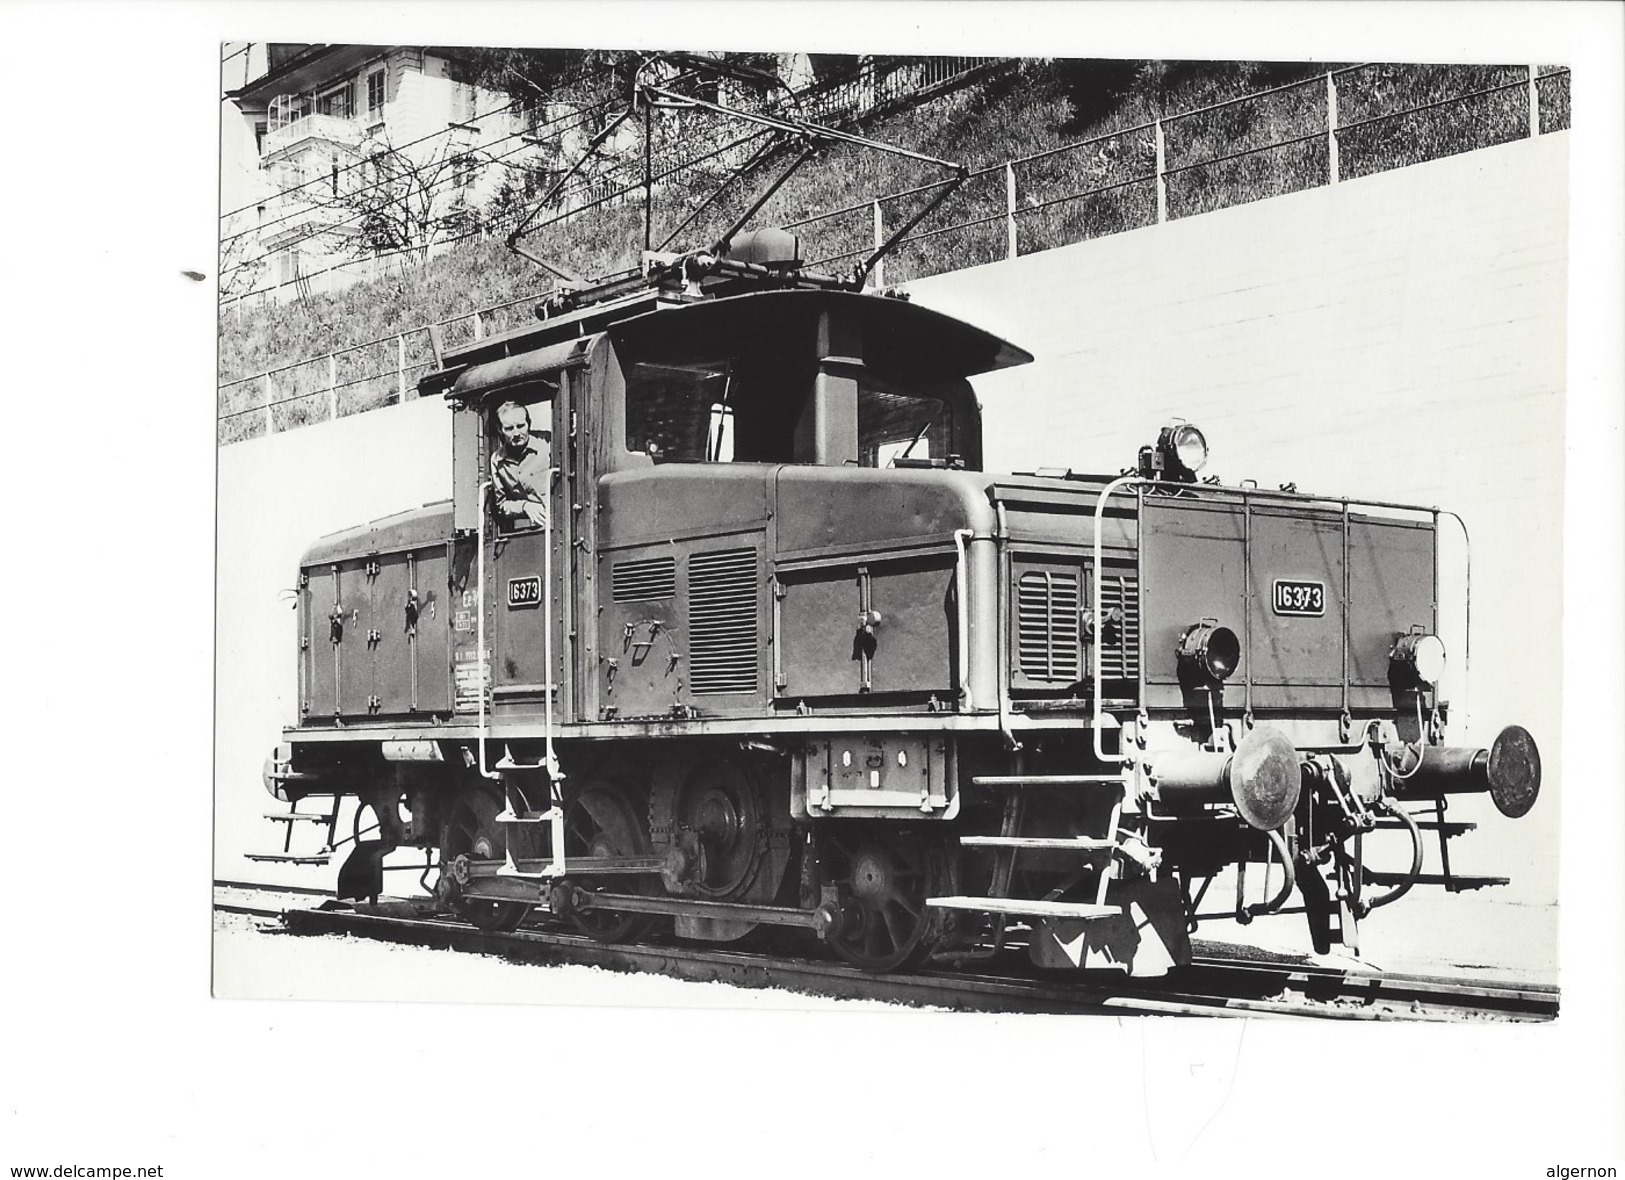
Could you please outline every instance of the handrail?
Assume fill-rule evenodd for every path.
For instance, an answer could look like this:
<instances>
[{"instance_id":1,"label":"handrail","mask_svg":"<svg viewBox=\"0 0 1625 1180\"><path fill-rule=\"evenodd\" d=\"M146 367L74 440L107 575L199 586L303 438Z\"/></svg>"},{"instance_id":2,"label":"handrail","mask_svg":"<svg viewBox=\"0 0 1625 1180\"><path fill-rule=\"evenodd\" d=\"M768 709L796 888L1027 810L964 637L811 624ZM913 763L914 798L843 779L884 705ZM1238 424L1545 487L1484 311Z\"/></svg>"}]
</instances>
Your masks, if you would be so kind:
<instances>
[{"instance_id":1,"label":"handrail","mask_svg":"<svg viewBox=\"0 0 1625 1180\"><path fill-rule=\"evenodd\" d=\"M968 556L968 542L974 537L974 529L955 529L953 534L956 552L956 620L958 635L958 678L961 690L963 708L967 711L975 710L974 696L969 675L970 663L968 647L969 637L969 604L970 576Z\"/></svg>"},{"instance_id":2,"label":"handrail","mask_svg":"<svg viewBox=\"0 0 1625 1180\"><path fill-rule=\"evenodd\" d=\"M553 542L553 514L550 508L545 514L544 525L543 579L544 665L544 729L545 747L544 764L551 781L556 784L562 776L554 747L554 727L553 704L555 689L553 655L553 587L552 564ZM561 471L559 467L548 467L548 494L550 498L554 481ZM556 857L562 854L562 849L555 849Z\"/></svg>"},{"instance_id":3,"label":"handrail","mask_svg":"<svg viewBox=\"0 0 1625 1180\"><path fill-rule=\"evenodd\" d=\"M500 775L488 769L486 748L488 736L486 701L490 677L485 641L484 626L486 601L485 584L485 565L487 500L492 484L487 480L482 480L478 486L479 522L476 532L477 553L476 572L476 631L477 655L476 666L479 671L478 746L478 771L483 779L500 780Z\"/></svg>"},{"instance_id":4,"label":"handrail","mask_svg":"<svg viewBox=\"0 0 1625 1180\"><path fill-rule=\"evenodd\" d=\"M1097 627L1104 616L1104 580L1101 575L1103 564L1103 537L1104 511L1107 500L1116 491L1131 484L1156 484L1137 475L1118 477L1106 485L1097 499L1094 517L1094 563L1092 572L1093 592L1093 614ZM1102 742L1106 719L1103 709L1103 685L1102 662L1097 655L1092 661L1091 675L1093 692L1092 740L1095 757L1102 763L1109 764L1114 761L1126 764L1133 760L1126 757L1121 749L1115 759L1104 751Z\"/></svg>"}]
</instances>

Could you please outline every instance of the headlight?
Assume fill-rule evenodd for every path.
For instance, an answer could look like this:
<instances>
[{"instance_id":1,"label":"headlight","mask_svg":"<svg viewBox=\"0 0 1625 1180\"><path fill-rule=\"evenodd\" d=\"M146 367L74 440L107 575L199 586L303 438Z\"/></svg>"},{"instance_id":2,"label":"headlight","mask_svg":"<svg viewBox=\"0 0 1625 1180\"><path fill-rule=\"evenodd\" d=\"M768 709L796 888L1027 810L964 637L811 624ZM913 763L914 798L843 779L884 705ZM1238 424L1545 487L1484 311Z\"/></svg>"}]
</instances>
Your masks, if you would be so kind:
<instances>
[{"instance_id":1,"label":"headlight","mask_svg":"<svg viewBox=\"0 0 1625 1180\"><path fill-rule=\"evenodd\" d=\"M1443 675L1446 664L1446 649L1441 639L1434 634L1414 632L1399 637L1390 655L1391 671L1398 681L1408 687L1436 687Z\"/></svg>"},{"instance_id":2,"label":"headlight","mask_svg":"<svg viewBox=\"0 0 1625 1180\"><path fill-rule=\"evenodd\" d=\"M1208 456L1208 448L1205 437L1197 427L1187 424L1183 424L1169 428L1171 436L1169 444L1173 453L1183 467L1194 474L1202 469Z\"/></svg>"},{"instance_id":3,"label":"headlight","mask_svg":"<svg viewBox=\"0 0 1625 1180\"><path fill-rule=\"evenodd\" d=\"M1241 652L1238 638L1232 630L1217 624L1216 620L1206 619L1188 628L1179 641L1177 652L1181 667L1211 680L1223 681L1233 674L1239 666Z\"/></svg>"},{"instance_id":4,"label":"headlight","mask_svg":"<svg viewBox=\"0 0 1625 1180\"><path fill-rule=\"evenodd\" d=\"M1140 472L1143 477L1178 482L1195 482L1197 471L1204 467L1208 456L1208 447L1203 433L1196 427L1187 423L1177 421L1162 428L1158 435L1155 447L1142 447L1140 453Z\"/></svg>"}]
</instances>

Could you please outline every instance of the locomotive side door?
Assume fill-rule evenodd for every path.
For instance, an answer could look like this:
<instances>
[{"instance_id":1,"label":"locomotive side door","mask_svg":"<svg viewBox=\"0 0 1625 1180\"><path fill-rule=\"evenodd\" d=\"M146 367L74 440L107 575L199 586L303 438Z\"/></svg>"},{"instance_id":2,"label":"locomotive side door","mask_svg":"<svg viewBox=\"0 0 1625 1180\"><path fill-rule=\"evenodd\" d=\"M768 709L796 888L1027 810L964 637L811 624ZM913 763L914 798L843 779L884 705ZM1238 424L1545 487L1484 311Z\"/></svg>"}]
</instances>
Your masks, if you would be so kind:
<instances>
[{"instance_id":1,"label":"locomotive side door","mask_svg":"<svg viewBox=\"0 0 1625 1180\"><path fill-rule=\"evenodd\" d=\"M338 625L331 629L331 640L337 652L337 711L345 717L364 717L373 713L373 663L370 636L373 627L372 574L374 558L359 558L342 561L333 566L335 599L334 614Z\"/></svg>"},{"instance_id":2,"label":"locomotive side door","mask_svg":"<svg viewBox=\"0 0 1625 1180\"><path fill-rule=\"evenodd\" d=\"M447 711L451 707L447 638L443 615L449 582L448 550L444 543L407 551L383 554L378 557L372 592L374 609L374 678L378 700L375 711L387 715Z\"/></svg>"},{"instance_id":3,"label":"locomotive side door","mask_svg":"<svg viewBox=\"0 0 1625 1180\"><path fill-rule=\"evenodd\" d=\"M490 681L494 707L507 704L541 709L549 684L558 680L545 666L544 609L547 521L552 522L556 581L561 498L553 473L558 464L555 394L562 374L553 374L486 397L482 407L483 473L489 482L486 498L486 597L487 639L491 656Z\"/></svg>"},{"instance_id":4,"label":"locomotive side door","mask_svg":"<svg viewBox=\"0 0 1625 1180\"><path fill-rule=\"evenodd\" d=\"M301 601L303 673L301 719L315 718L328 719L338 714L338 630L334 625L334 610L337 597L336 569L328 565L318 565L303 570L301 576Z\"/></svg>"}]
</instances>

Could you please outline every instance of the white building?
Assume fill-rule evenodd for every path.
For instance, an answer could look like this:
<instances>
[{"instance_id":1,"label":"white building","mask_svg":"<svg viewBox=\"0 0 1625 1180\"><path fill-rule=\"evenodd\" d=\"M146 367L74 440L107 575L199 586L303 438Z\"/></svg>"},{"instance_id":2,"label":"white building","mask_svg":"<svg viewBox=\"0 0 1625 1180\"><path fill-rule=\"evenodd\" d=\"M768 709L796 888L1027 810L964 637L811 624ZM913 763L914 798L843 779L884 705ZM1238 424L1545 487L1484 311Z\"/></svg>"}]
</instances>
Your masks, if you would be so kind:
<instances>
[{"instance_id":1,"label":"white building","mask_svg":"<svg viewBox=\"0 0 1625 1180\"><path fill-rule=\"evenodd\" d=\"M532 199L554 174L579 160L606 113L569 102L516 103L507 95L452 80L455 47L242 43L223 46L221 291L224 301L283 301L313 292L335 290L437 252L480 229L482 216L506 184ZM759 82L722 70L714 83L694 91L726 107L783 108L804 118L829 119L876 104L880 86L870 58L852 58L852 77L834 87L816 87L807 54L774 54L776 80ZM567 208L628 189L630 172L641 172L641 132L633 119L600 149L560 203ZM698 112L677 122L681 143L660 168L684 167L689 159L739 162L750 148L718 148L740 132ZM890 69L885 81L889 94L937 86L941 80L921 66ZM930 67L945 76L963 76L978 59L941 58ZM662 78L682 72L664 64Z\"/></svg>"},{"instance_id":2,"label":"white building","mask_svg":"<svg viewBox=\"0 0 1625 1180\"><path fill-rule=\"evenodd\" d=\"M222 294L285 300L302 291L335 289L375 273L379 263L404 245L431 250L458 236L510 171L534 152L533 116L517 108L508 97L448 77L449 52L435 47L235 43L222 52L226 93L222 133Z\"/></svg>"}]
</instances>

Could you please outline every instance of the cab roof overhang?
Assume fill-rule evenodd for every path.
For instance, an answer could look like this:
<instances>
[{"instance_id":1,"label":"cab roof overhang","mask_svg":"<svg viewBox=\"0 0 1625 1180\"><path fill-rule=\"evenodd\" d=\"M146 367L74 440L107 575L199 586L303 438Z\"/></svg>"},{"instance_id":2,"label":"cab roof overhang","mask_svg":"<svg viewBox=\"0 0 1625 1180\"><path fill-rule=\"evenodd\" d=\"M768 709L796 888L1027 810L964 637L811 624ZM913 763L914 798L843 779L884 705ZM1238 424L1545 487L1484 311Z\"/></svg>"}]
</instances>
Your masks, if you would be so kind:
<instances>
[{"instance_id":1,"label":"cab roof overhang","mask_svg":"<svg viewBox=\"0 0 1625 1180\"><path fill-rule=\"evenodd\" d=\"M865 364L884 371L904 370L931 378L972 376L1033 361L1032 354L992 334L950 316L897 298L827 290L786 290L735 295L635 315L607 328L617 346L629 345L640 350L670 342L693 348L690 342L704 340L736 340L759 341L796 338L828 311L861 331Z\"/></svg>"}]
</instances>

